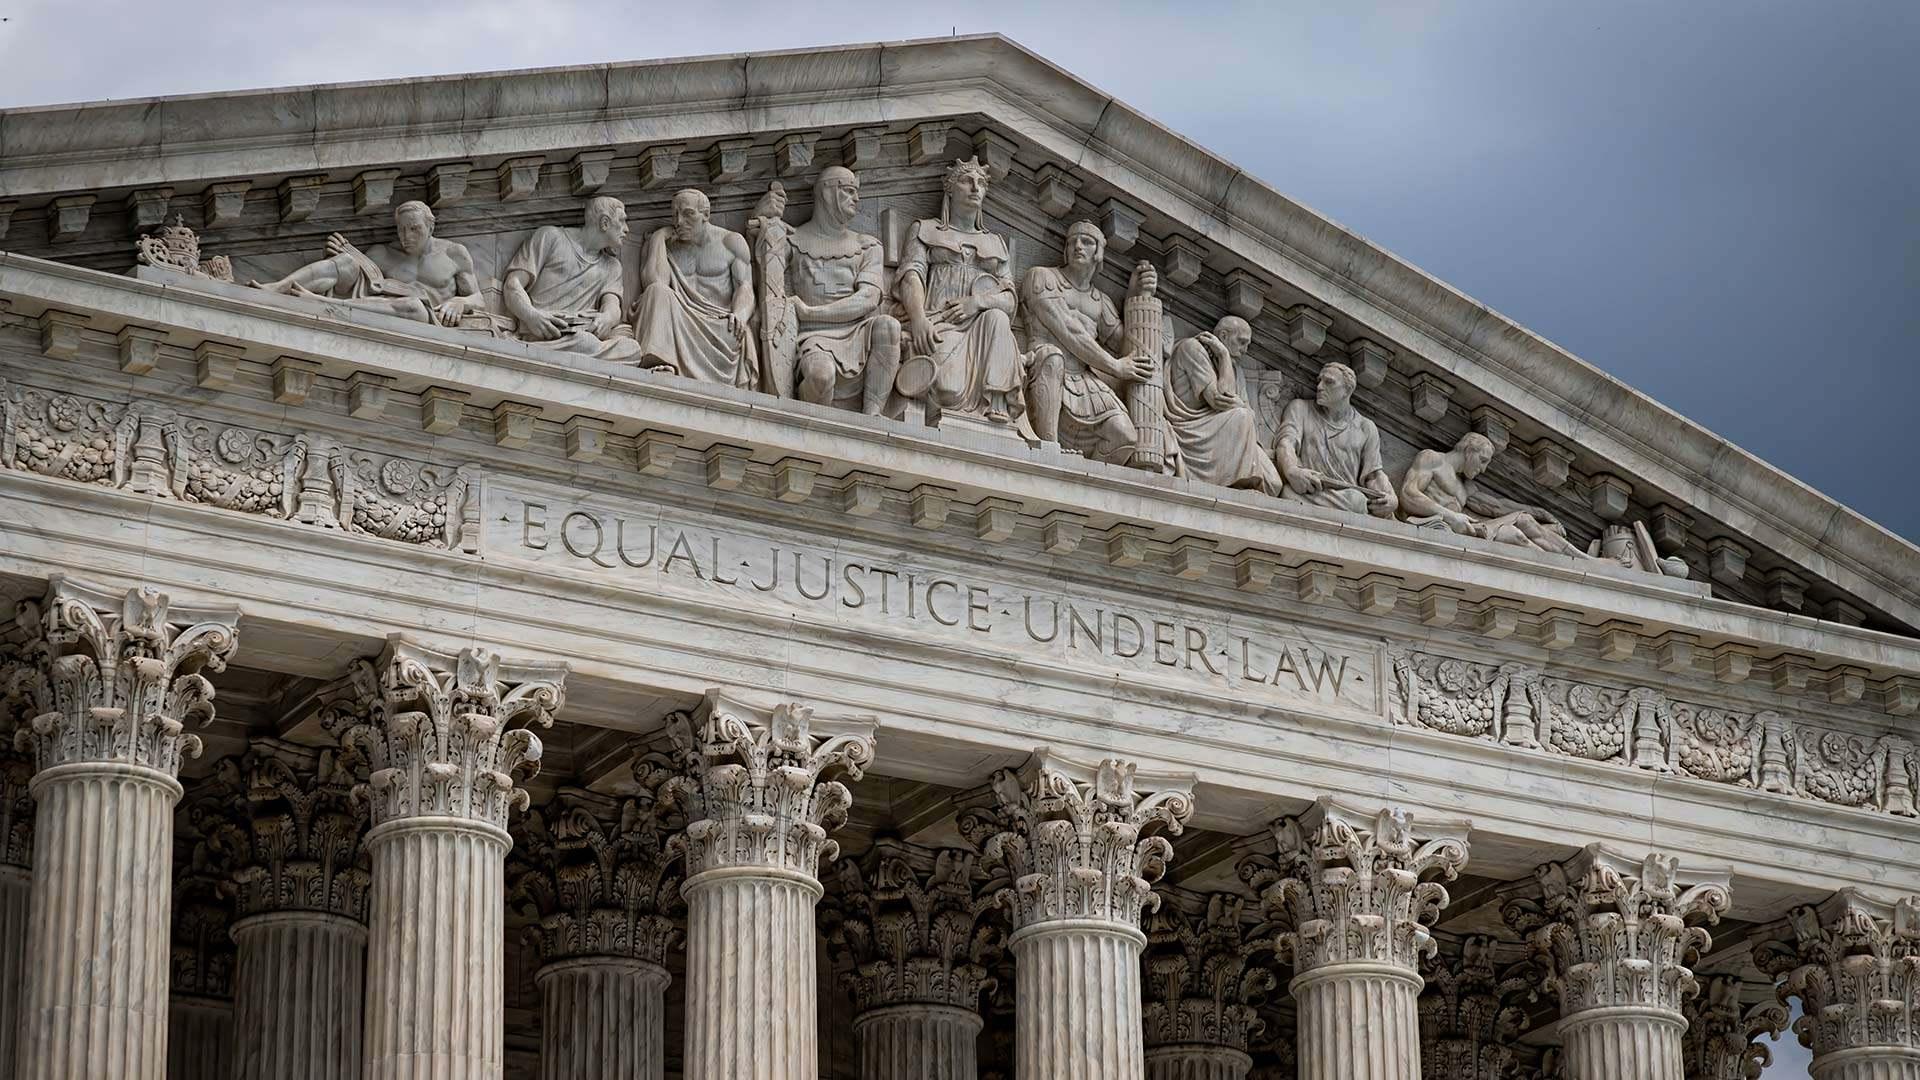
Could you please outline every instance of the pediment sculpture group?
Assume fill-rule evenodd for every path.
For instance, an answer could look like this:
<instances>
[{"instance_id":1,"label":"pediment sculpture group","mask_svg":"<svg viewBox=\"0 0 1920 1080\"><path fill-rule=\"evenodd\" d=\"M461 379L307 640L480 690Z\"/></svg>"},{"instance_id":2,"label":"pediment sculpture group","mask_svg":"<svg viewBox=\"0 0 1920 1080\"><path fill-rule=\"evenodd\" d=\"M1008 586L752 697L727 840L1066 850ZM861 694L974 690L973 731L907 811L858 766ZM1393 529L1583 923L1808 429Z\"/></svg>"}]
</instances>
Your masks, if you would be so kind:
<instances>
[{"instance_id":1,"label":"pediment sculpture group","mask_svg":"<svg viewBox=\"0 0 1920 1080\"><path fill-rule=\"evenodd\" d=\"M689 188L672 197L672 221L645 238L636 300L625 298L619 253L630 235L624 203L610 195L589 198L580 228L538 227L505 266L500 288L502 314L489 311L471 255L463 245L434 236L434 211L417 200L395 208L396 242L362 251L336 233L324 258L258 288L357 306L421 322L475 328L606 361L876 415L969 421L1105 461L1579 558L1601 557L1652 572L1685 575L1680 560L1663 560L1618 527L1590 552L1572 543L1548 511L1499 498L1475 484L1496 453L1486 436L1470 432L1448 450L1421 450L1397 486L1383 467L1379 430L1354 408L1355 372L1337 361L1323 367L1312 395L1286 405L1272 446L1264 445L1255 413L1239 392L1235 368L1254 340L1248 321L1229 314L1208 331L1169 341L1151 263L1138 262L1119 304L1095 283L1107 242L1098 226L1081 220L1068 227L1058 265L1031 268L1016 282L1009 239L990 230L984 209L991 173L975 159L946 170L941 215L912 224L888 290L880 239L854 230L860 182L853 170L829 166L817 177L812 219L795 227L785 222L786 193L776 182L752 211L744 235L713 224L707 195Z\"/></svg>"}]
</instances>

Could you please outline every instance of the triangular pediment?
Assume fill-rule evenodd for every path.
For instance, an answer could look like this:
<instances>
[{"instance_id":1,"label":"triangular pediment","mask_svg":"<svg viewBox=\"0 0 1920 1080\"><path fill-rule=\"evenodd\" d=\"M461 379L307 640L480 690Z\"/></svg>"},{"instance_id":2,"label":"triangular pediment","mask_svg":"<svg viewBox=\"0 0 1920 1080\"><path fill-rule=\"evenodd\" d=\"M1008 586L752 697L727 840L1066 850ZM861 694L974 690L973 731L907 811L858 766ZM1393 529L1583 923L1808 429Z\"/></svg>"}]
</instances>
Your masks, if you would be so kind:
<instances>
[{"instance_id":1,"label":"triangular pediment","mask_svg":"<svg viewBox=\"0 0 1920 1080\"><path fill-rule=\"evenodd\" d=\"M607 194L623 200L635 233L623 256L625 298L635 300L644 237L670 219L673 192L691 186L708 194L716 223L743 232L772 181L785 185L790 223L806 221L821 168L844 164L860 173L863 203L853 227L881 239L890 292L917 222L940 214L942 175L955 158L977 157L993 175L986 211L991 229L1009 238L1014 273L1056 262L1067 225L1083 218L1101 226L1108 248L1099 286L1118 302L1138 259L1158 267L1169 335L1188 338L1232 312L1249 318L1255 333L1239 386L1270 437L1284 402L1310 394L1320 366L1338 360L1357 372L1356 408L1379 427L1383 464L1397 482L1419 450L1446 449L1471 430L1487 435L1499 451L1482 483L1503 498L1545 508L1581 546L1622 525L1663 556L1678 557L1718 598L1909 635L1920 625L1920 550L1001 37L984 37L16 110L0 116L0 247L16 255L120 274L135 262L131 237L178 218L197 233L205 255L228 258L237 282L278 278L321 256L334 231L365 247L392 238L391 208L416 198L434 206L439 234L467 247L490 308L498 314L507 264L537 227L578 225L586 197Z\"/></svg>"}]
</instances>

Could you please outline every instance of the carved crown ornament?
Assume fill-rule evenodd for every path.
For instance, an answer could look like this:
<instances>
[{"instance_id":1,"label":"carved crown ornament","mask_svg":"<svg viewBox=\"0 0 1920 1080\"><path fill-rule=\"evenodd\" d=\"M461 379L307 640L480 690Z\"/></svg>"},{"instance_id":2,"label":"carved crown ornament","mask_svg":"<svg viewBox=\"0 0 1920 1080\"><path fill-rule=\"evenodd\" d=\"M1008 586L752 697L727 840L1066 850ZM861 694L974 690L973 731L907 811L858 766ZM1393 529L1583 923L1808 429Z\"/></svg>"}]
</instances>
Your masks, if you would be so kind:
<instances>
[{"instance_id":1,"label":"carved crown ornament","mask_svg":"<svg viewBox=\"0 0 1920 1080\"><path fill-rule=\"evenodd\" d=\"M504 842L510 811L528 807L528 794L517 786L517 776L537 771L543 746L531 727L548 727L564 700L565 664L505 661L487 648L471 647L449 654L395 637L377 662L354 661L348 677L354 690L323 713L322 722L348 749L364 756L371 768L367 782L356 788L356 796L369 802L373 826L420 817L455 817L499 830Z\"/></svg>"},{"instance_id":2,"label":"carved crown ornament","mask_svg":"<svg viewBox=\"0 0 1920 1080\"><path fill-rule=\"evenodd\" d=\"M1258 1011L1277 984L1271 965L1261 958L1271 956L1271 939L1263 939L1247 909L1247 900L1238 894L1212 893L1203 897L1162 891L1162 904L1146 918L1147 947L1142 958L1145 1038L1148 1047L1199 1043L1247 1052L1267 1026Z\"/></svg>"},{"instance_id":3,"label":"carved crown ornament","mask_svg":"<svg viewBox=\"0 0 1920 1080\"><path fill-rule=\"evenodd\" d=\"M1920 897L1903 897L1893 903L1846 887L1819 905L1794 908L1778 932L1755 951L1755 965L1778 980L1781 1001L1798 1000L1801 1012L1792 1029L1816 1057L1877 1047L1892 1050L1891 1058L1907 1062L1920 1047L1920 1023L1916 1023L1916 1008L1920 1008Z\"/></svg>"},{"instance_id":4,"label":"carved crown ornament","mask_svg":"<svg viewBox=\"0 0 1920 1080\"><path fill-rule=\"evenodd\" d=\"M1157 790L1141 791L1136 786L1136 764L1109 758L1090 768L1042 749L1019 772L1001 769L990 778L993 805L966 810L958 820L962 835L982 853L982 868L989 876L988 887L1010 914L1016 931L1058 920L1101 920L1139 929L1142 912L1157 909L1160 902L1152 887L1163 875L1174 852L1167 836L1179 834L1194 811L1190 777L1157 784Z\"/></svg>"},{"instance_id":5,"label":"carved crown ornament","mask_svg":"<svg viewBox=\"0 0 1920 1080\"><path fill-rule=\"evenodd\" d=\"M1486 934L1469 934L1443 941L1421 969L1427 986L1418 1001L1423 1080L1519 1080L1527 1061L1517 1039L1528 1027L1530 1008L1540 997L1545 975L1532 956L1504 956L1501 944Z\"/></svg>"},{"instance_id":6,"label":"carved crown ornament","mask_svg":"<svg viewBox=\"0 0 1920 1080\"><path fill-rule=\"evenodd\" d=\"M23 703L28 717L15 736L17 749L33 751L37 771L73 764L106 763L138 765L176 779L183 758L200 754L201 739L186 728L212 722L214 689L204 674L221 671L237 646L237 609L173 607L165 594L146 586L117 594L52 574L44 600L22 602L15 621L26 642L6 673L7 696Z\"/></svg>"},{"instance_id":7,"label":"carved crown ornament","mask_svg":"<svg viewBox=\"0 0 1920 1080\"><path fill-rule=\"evenodd\" d=\"M1734 975L1700 976L1701 991L1684 1002L1683 1011L1688 1023L1683 1049L1688 1077L1700 1080L1759 1080L1773 1057L1767 1042L1787 1027L1789 1016L1786 1006L1776 1000L1765 1000L1749 1005L1742 1000L1742 981Z\"/></svg>"},{"instance_id":8,"label":"carved crown ornament","mask_svg":"<svg viewBox=\"0 0 1920 1080\"><path fill-rule=\"evenodd\" d=\"M853 797L841 778L857 781L874 758L874 723L870 720L816 720L811 706L787 701L763 708L713 688L695 713L676 712L667 718L676 773L661 789L668 804L685 815L688 824L672 843L684 853L689 879L709 870L731 867L755 867L799 873L817 880L820 862L837 859L840 847L829 835L845 823Z\"/></svg>"},{"instance_id":9,"label":"carved crown ornament","mask_svg":"<svg viewBox=\"0 0 1920 1080\"><path fill-rule=\"evenodd\" d=\"M992 917L997 908L993 897L981 891L974 852L958 848L930 849L883 837L859 860L840 860L834 885L821 905L821 925L826 938L836 949L842 978L860 1012L900 1004L936 1004L980 1011L982 993L993 993L998 982L991 973L1003 956L1005 932Z\"/></svg>"},{"instance_id":10,"label":"carved crown ornament","mask_svg":"<svg viewBox=\"0 0 1920 1080\"><path fill-rule=\"evenodd\" d=\"M233 785L243 793L234 805L248 836L248 849L232 874L240 917L282 911L312 911L365 922L370 880L363 844L366 827L365 814L353 797L365 765L352 751L340 748L313 749L270 738L255 738L248 752L234 763ZM229 762L223 760L220 774L224 776Z\"/></svg>"},{"instance_id":11,"label":"carved crown ornament","mask_svg":"<svg viewBox=\"0 0 1920 1080\"><path fill-rule=\"evenodd\" d=\"M1297 976L1331 965L1360 962L1394 965L1411 973L1436 949L1430 929L1450 900L1443 882L1454 880L1468 859L1466 822L1417 823L1403 810L1389 807L1370 814L1322 797L1304 814L1274 823L1275 855L1249 854L1238 863L1238 875L1254 889L1274 929L1274 948L1280 959L1291 962Z\"/></svg>"}]
</instances>

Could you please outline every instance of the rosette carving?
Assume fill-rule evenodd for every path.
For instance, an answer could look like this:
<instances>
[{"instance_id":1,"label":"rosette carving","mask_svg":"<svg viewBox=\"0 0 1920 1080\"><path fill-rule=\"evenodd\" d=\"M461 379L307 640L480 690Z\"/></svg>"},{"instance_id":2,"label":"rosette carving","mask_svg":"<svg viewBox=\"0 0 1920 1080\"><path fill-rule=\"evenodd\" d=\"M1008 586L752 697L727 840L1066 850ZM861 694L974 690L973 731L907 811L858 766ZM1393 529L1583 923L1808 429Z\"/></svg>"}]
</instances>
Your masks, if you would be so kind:
<instances>
[{"instance_id":1,"label":"rosette carving","mask_svg":"<svg viewBox=\"0 0 1920 1080\"><path fill-rule=\"evenodd\" d=\"M1698 989L1689 965L1712 945L1709 933L1688 920L1715 922L1731 906L1726 873L1688 876L1694 883L1684 884L1675 859L1651 853L1638 864L1594 844L1569 861L1540 866L1536 871L1541 899L1512 898L1502 911L1509 926L1526 937L1549 968L1548 985L1559 992L1563 1016L1594 1008L1626 1006L1680 1011L1683 999Z\"/></svg>"},{"instance_id":2,"label":"rosette carving","mask_svg":"<svg viewBox=\"0 0 1920 1080\"><path fill-rule=\"evenodd\" d=\"M857 781L875 754L871 720L816 726L811 707L786 702L767 710L755 709L716 689L709 692L697 714L671 713L667 726L681 774L668 781L663 794L685 813L688 824L675 844L683 846L689 876L721 867L752 866L791 870L817 877L819 862L838 858L838 845L828 835L845 823L852 795L836 775Z\"/></svg>"},{"instance_id":3,"label":"rosette carving","mask_svg":"<svg viewBox=\"0 0 1920 1080\"><path fill-rule=\"evenodd\" d=\"M1279 932L1274 946L1282 958L1290 958L1297 975L1328 965L1357 962L1387 963L1412 971L1435 949L1430 928L1450 901L1446 886L1428 876L1451 882L1468 860L1465 824L1451 822L1420 830L1426 838L1417 838L1411 817L1400 809L1386 809L1369 816L1322 798L1306 814L1277 822L1273 828L1277 849L1276 856L1251 855L1240 861L1239 874L1257 893Z\"/></svg>"},{"instance_id":4,"label":"rosette carving","mask_svg":"<svg viewBox=\"0 0 1920 1080\"><path fill-rule=\"evenodd\" d=\"M1256 1010L1277 983L1269 966L1252 962L1255 955L1264 950L1245 918L1246 898L1234 894L1215 893L1202 897L1176 893L1164 890L1162 904L1147 920L1148 945L1143 957L1145 1046L1206 1043L1246 1052L1265 1027Z\"/></svg>"},{"instance_id":5,"label":"rosette carving","mask_svg":"<svg viewBox=\"0 0 1920 1080\"><path fill-rule=\"evenodd\" d=\"M1527 1005L1536 999L1542 975L1529 958L1502 964L1495 940L1487 935L1470 934L1441 949L1424 970L1426 989L1418 1003L1421 1038L1421 1068L1423 1080L1517 1080L1523 1073L1525 1059L1513 1040L1527 1027Z\"/></svg>"},{"instance_id":6,"label":"rosette carving","mask_svg":"<svg viewBox=\"0 0 1920 1080\"><path fill-rule=\"evenodd\" d=\"M1792 1028L1817 1059L1832 1053L1878 1046L1906 1051L1920 1049L1920 1025L1916 1025L1916 1007L1920 1005L1920 897L1907 897L1891 904L1847 888L1816 907L1798 907L1789 914L1783 936L1756 949L1755 960L1761 970L1777 978L1780 1000L1798 999L1802 1013Z\"/></svg>"},{"instance_id":7,"label":"rosette carving","mask_svg":"<svg viewBox=\"0 0 1920 1080\"><path fill-rule=\"evenodd\" d=\"M1683 1010L1689 1024L1682 1043L1688 1080L1758 1080L1773 1058L1770 1050L1761 1040L1761 1036L1776 1036L1787 1026L1788 1010L1776 1001L1763 1001L1748 1008L1741 1003L1741 980L1737 977L1721 975L1702 979L1702 991L1687 1001Z\"/></svg>"},{"instance_id":8,"label":"rosette carving","mask_svg":"<svg viewBox=\"0 0 1920 1080\"><path fill-rule=\"evenodd\" d=\"M393 638L377 664L356 660L349 675L364 706L358 715L336 711L330 718L344 746L365 756L371 767L368 782L355 790L370 803L373 825L406 818L434 816L464 818L505 830L511 809L528 807L528 794L517 786L516 776L536 773L543 749L531 726L548 727L564 700L565 665L554 663L512 663L483 648L465 648L455 655L438 651Z\"/></svg>"},{"instance_id":9,"label":"rosette carving","mask_svg":"<svg viewBox=\"0 0 1920 1080\"><path fill-rule=\"evenodd\" d=\"M672 774L655 759L641 758L633 765L640 792L620 800L573 788L563 788L548 805L530 810L515 832L515 844L509 862L509 902L534 919L525 936L543 963L586 956L615 956L643 960L662 967L683 935L682 873L671 840L681 824L660 801L659 790Z\"/></svg>"},{"instance_id":10,"label":"rosette carving","mask_svg":"<svg viewBox=\"0 0 1920 1080\"><path fill-rule=\"evenodd\" d=\"M16 749L33 751L38 770L74 763L122 763L146 767L176 778L183 758L200 754L201 739L185 730L190 725L204 726L212 721L214 689L203 673L220 672L237 645L237 610L172 608L166 595L146 586L118 595L53 575L44 601L21 603L17 623L27 639L22 658L6 674L7 695L23 702L28 717L16 736Z\"/></svg>"},{"instance_id":11,"label":"rosette carving","mask_svg":"<svg viewBox=\"0 0 1920 1080\"><path fill-rule=\"evenodd\" d=\"M352 799L356 781L351 754L333 749L312 750L276 739L257 739L240 765L245 778L246 817L250 842L247 861L234 874L240 916L292 910L327 913L365 922L370 877L363 854L364 818Z\"/></svg>"},{"instance_id":12,"label":"rosette carving","mask_svg":"<svg viewBox=\"0 0 1920 1080\"><path fill-rule=\"evenodd\" d=\"M822 907L822 923L828 940L841 950L842 977L860 1011L901 1004L938 1004L979 1012L981 995L997 986L990 972L1004 946L1003 933L986 919L996 904L977 889L974 852L958 849L931 850L883 837L860 862L846 861L838 866L838 886Z\"/></svg>"},{"instance_id":13,"label":"rosette carving","mask_svg":"<svg viewBox=\"0 0 1920 1080\"><path fill-rule=\"evenodd\" d=\"M1089 770L1039 751L1021 774L1002 769L991 778L995 806L964 812L959 823L963 836L981 850L997 900L1010 910L1015 930L1056 919L1096 919L1139 926L1142 911L1159 907L1153 889L1174 853L1165 835L1178 835L1195 808L1187 787L1167 787L1147 795L1136 790L1134 763L1110 758Z\"/></svg>"}]
</instances>

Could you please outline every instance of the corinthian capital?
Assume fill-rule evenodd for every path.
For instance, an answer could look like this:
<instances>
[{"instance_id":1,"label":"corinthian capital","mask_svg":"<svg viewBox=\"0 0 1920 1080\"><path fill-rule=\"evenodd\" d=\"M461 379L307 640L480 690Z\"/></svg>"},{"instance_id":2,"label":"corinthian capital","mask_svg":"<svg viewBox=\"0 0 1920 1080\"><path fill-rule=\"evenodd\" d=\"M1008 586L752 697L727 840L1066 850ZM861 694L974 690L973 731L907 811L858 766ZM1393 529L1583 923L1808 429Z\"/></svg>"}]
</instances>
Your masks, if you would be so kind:
<instances>
[{"instance_id":1,"label":"corinthian capital","mask_svg":"<svg viewBox=\"0 0 1920 1080\"><path fill-rule=\"evenodd\" d=\"M1683 1010L1688 1022L1683 1047L1688 1080L1758 1080L1773 1057L1760 1036L1776 1037L1788 1022L1788 1010L1776 1000L1761 1001L1748 1008L1741 1000L1742 981L1736 976L1717 975L1703 979L1701 992L1686 1002Z\"/></svg>"},{"instance_id":2,"label":"corinthian capital","mask_svg":"<svg viewBox=\"0 0 1920 1080\"><path fill-rule=\"evenodd\" d=\"M620 799L564 787L547 806L534 808L521 821L509 861L509 902L524 909L535 921L526 934L545 963L585 956L613 956L643 960L664 968L668 953L682 937L680 886L683 876L671 841L679 824L662 803L659 790L672 775L652 759L635 761L636 794Z\"/></svg>"},{"instance_id":3,"label":"corinthian capital","mask_svg":"<svg viewBox=\"0 0 1920 1080\"><path fill-rule=\"evenodd\" d=\"M28 718L16 737L18 749L32 749L38 770L77 763L120 763L143 766L177 778L183 756L198 756L202 743L185 728L212 722L214 689L202 673L221 671L237 646L237 609L173 608L166 595L146 586L120 594L78 584L54 574L43 602L22 602L16 619L26 639L22 657L6 674L7 694L24 702Z\"/></svg>"},{"instance_id":4,"label":"corinthian capital","mask_svg":"<svg viewBox=\"0 0 1920 1080\"><path fill-rule=\"evenodd\" d=\"M1256 1011L1277 982L1268 965L1253 963L1254 955L1264 950L1246 917L1246 899L1236 894L1216 893L1203 896L1162 889L1162 903L1147 921L1148 946L1143 957L1145 1045L1149 1047L1177 1044L1209 1044L1246 1052L1265 1026Z\"/></svg>"},{"instance_id":5,"label":"corinthian capital","mask_svg":"<svg viewBox=\"0 0 1920 1080\"><path fill-rule=\"evenodd\" d=\"M1817 1059L1829 1053L1873 1047L1920 1050L1920 1025L1916 1025L1916 1008L1920 1006L1920 896L1892 902L1870 897L1848 887L1817 906L1794 908L1782 935L1756 949L1755 960L1760 969L1778 979L1781 999L1799 998L1802 1014L1792 1028Z\"/></svg>"},{"instance_id":6,"label":"corinthian capital","mask_svg":"<svg viewBox=\"0 0 1920 1080\"><path fill-rule=\"evenodd\" d=\"M1543 865L1536 870L1540 899L1513 898L1504 905L1503 916L1509 925L1528 939L1537 954L1549 964L1551 985L1559 991L1563 1016L1598 1007L1630 1006L1679 1011L1684 998L1698 989L1689 965L1712 945L1709 933L1688 920L1714 922L1730 908L1729 872L1681 872L1675 859L1652 853L1638 863L1593 844L1568 861Z\"/></svg>"},{"instance_id":7,"label":"corinthian capital","mask_svg":"<svg viewBox=\"0 0 1920 1080\"><path fill-rule=\"evenodd\" d=\"M977 890L974 852L961 849L929 849L884 837L858 862L840 863L837 886L822 909L822 921L829 940L841 949L847 969L843 976L860 1012L897 1004L936 1004L979 1012L981 994L995 987L989 970L1001 954L1002 935L986 918L995 904Z\"/></svg>"},{"instance_id":8,"label":"corinthian capital","mask_svg":"<svg viewBox=\"0 0 1920 1080\"><path fill-rule=\"evenodd\" d=\"M1409 814L1396 808L1367 814L1322 798L1305 814L1275 823L1276 856L1250 855L1241 861L1238 874L1255 889L1280 931L1275 946L1282 957L1291 957L1297 975L1331 964L1360 962L1387 963L1412 971L1434 948L1429 929L1450 901L1446 887L1429 876L1452 881L1468 860L1467 823L1439 822L1416 829Z\"/></svg>"},{"instance_id":9,"label":"corinthian capital","mask_svg":"<svg viewBox=\"0 0 1920 1080\"><path fill-rule=\"evenodd\" d=\"M999 902L1010 910L1015 929L1060 919L1097 919L1138 927L1142 911L1159 906L1152 886L1164 873L1173 848L1162 832L1177 836L1194 811L1190 777L1145 794L1135 790L1135 763L1110 758L1091 768L1039 751L1019 773L999 769L990 780L995 805L965 812L958 823L965 838L980 849Z\"/></svg>"},{"instance_id":10,"label":"corinthian capital","mask_svg":"<svg viewBox=\"0 0 1920 1080\"><path fill-rule=\"evenodd\" d=\"M363 857L364 819L352 798L356 783L349 753L330 748L313 749L270 738L259 738L238 765L245 786L242 812L250 842L246 860L234 875L240 917L279 911L306 911L337 915L364 922L370 878Z\"/></svg>"},{"instance_id":11,"label":"corinthian capital","mask_svg":"<svg viewBox=\"0 0 1920 1080\"><path fill-rule=\"evenodd\" d=\"M688 876L723 867L746 866L791 870L817 877L819 861L837 859L839 845L828 836L845 823L852 796L845 785L831 775L857 781L875 754L872 721L816 722L809 706L785 703L766 709L751 706L718 689L709 691L697 713L673 713L667 720L680 774L668 782L664 792L689 821L683 835Z\"/></svg>"},{"instance_id":12,"label":"corinthian capital","mask_svg":"<svg viewBox=\"0 0 1920 1080\"><path fill-rule=\"evenodd\" d=\"M528 796L516 783L516 776L535 773L544 748L530 726L548 727L564 699L565 664L504 661L489 649L465 648L454 655L395 638L391 639L378 662L355 661L349 677L357 693L358 708L336 710L327 718L345 746L365 756L371 767L369 782L356 791L370 801L372 824L418 817L454 817L505 830L511 809L526 809Z\"/></svg>"},{"instance_id":13,"label":"corinthian capital","mask_svg":"<svg viewBox=\"0 0 1920 1080\"><path fill-rule=\"evenodd\" d=\"M1424 970L1426 988L1418 1003L1421 1038L1421 1063L1423 1080L1514 1080L1522 1068L1521 1050L1514 1043L1528 1020L1527 1005L1537 999L1542 979L1535 962L1529 957L1501 957L1501 945L1488 935L1473 934L1443 942ZM1524 953L1524 948L1517 945L1510 949Z\"/></svg>"}]
</instances>

